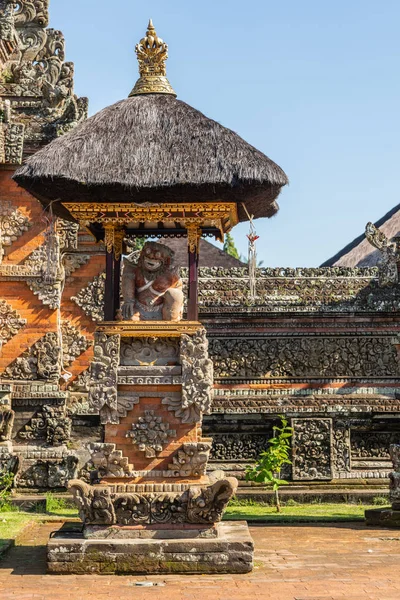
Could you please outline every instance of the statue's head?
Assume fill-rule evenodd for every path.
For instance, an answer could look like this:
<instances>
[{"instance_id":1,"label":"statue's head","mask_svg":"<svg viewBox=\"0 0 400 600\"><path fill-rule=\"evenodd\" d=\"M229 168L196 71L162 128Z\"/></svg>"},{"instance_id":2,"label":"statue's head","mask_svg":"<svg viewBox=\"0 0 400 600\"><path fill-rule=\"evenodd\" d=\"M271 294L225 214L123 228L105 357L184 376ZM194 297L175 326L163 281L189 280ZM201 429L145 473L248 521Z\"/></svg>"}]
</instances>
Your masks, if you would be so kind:
<instances>
[{"instance_id":1,"label":"statue's head","mask_svg":"<svg viewBox=\"0 0 400 600\"><path fill-rule=\"evenodd\" d=\"M146 242L141 252L140 257L137 265L144 270L143 271L152 274L161 273L171 268L174 256L174 252L169 248L163 244L152 242Z\"/></svg>"}]
</instances>

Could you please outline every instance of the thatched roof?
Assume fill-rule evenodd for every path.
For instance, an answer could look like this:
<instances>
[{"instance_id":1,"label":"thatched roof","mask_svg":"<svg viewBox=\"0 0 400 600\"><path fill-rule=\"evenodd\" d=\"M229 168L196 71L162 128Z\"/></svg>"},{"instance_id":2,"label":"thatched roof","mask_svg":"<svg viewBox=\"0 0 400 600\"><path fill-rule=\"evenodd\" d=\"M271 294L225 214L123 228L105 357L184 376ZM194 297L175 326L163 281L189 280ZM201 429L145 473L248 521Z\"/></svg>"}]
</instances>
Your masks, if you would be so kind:
<instances>
[{"instance_id":1,"label":"thatched roof","mask_svg":"<svg viewBox=\"0 0 400 600\"><path fill-rule=\"evenodd\" d=\"M234 132L209 119L195 109L170 95L151 94L131 97L104 109L29 158L14 176L16 181L47 205L52 200L98 202L207 202L214 201L245 202L248 212L256 217L271 217L279 209L275 201L282 187L289 181L281 168L261 152L247 143ZM245 212L239 204L239 220L248 220ZM57 202L52 205L55 212L65 217Z\"/></svg>"},{"instance_id":2,"label":"thatched roof","mask_svg":"<svg viewBox=\"0 0 400 600\"><path fill-rule=\"evenodd\" d=\"M217 247L205 239L201 239L199 251L199 268L205 268L218 267L227 269L232 268L242 268L247 266L243 262ZM159 242L164 244L174 251L174 265L178 267L188 267L188 247L186 238L160 238Z\"/></svg>"},{"instance_id":3,"label":"thatched roof","mask_svg":"<svg viewBox=\"0 0 400 600\"><path fill-rule=\"evenodd\" d=\"M371 267L376 266L381 253L370 244L363 233L326 262L321 265L323 267L335 266L354 267ZM400 235L400 203L374 224L390 239L396 236Z\"/></svg>"}]
</instances>

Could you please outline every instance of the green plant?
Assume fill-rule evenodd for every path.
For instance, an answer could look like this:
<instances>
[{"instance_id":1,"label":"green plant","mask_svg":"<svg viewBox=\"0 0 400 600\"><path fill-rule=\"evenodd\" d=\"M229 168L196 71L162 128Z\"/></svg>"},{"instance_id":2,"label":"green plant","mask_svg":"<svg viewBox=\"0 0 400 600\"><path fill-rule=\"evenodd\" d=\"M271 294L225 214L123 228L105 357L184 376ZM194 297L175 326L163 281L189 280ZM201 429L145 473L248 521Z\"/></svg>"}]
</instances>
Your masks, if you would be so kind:
<instances>
[{"instance_id":1,"label":"green plant","mask_svg":"<svg viewBox=\"0 0 400 600\"><path fill-rule=\"evenodd\" d=\"M10 497L14 479L14 473L9 471L5 471L0 474L0 512L10 511L13 510L10 502L9 501L9 495Z\"/></svg>"},{"instance_id":2,"label":"green plant","mask_svg":"<svg viewBox=\"0 0 400 600\"><path fill-rule=\"evenodd\" d=\"M383 496L374 496L372 501L374 506L381 506L388 505L389 503L389 501L387 497Z\"/></svg>"},{"instance_id":3,"label":"green plant","mask_svg":"<svg viewBox=\"0 0 400 600\"><path fill-rule=\"evenodd\" d=\"M283 485L288 485L287 481L281 478L281 471L284 464L291 464L290 455L290 439L293 433L293 429L289 426L286 418L282 415L280 415L281 422L280 426L273 426L274 436L269 441L268 449L261 453L255 465L248 466L246 470L246 480L267 484L272 484L274 495L274 500L277 512L281 512L281 508L279 494L279 488Z\"/></svg>"},{"instance_id":4,"label":"green plant","mask_svg":"<svg viewBox=\"0 0 400 600\"><path fill-rule=\"evenodd\" d=\"M285 503L285 505L289 507L293 507L298 505L298 502L296 500L292 499L288 499Z\"/></svg>"},{"instance_id":5,"label":"green plant","mask_svg":"<svg viewBox=\"0 0 400 600\"><path fill-rule=\"evenodd\" d=\"M70 508L70 504L66 499L62 498L58 498L54 496L51 492L46 494L46 513L55 513L61 510L66 510L64 509Z\"/></svg>"},{"instance_id":6,"label":"green plant","mask_svg":"<svg viewBox=\"0 0 400 600\"><path fill-rule=\"evenodd\" d=\"M0 81L3 83L12 83L14 79L12 72L9 69L5 69L0 75Z\"/></svg>"},{"instance_id":7,"label":"green plant","mask_svg":"<svg viewBox=\"0 0 400 600\"><path fill-rule=\"evenodd\" d=\"M233 236L229 233L226 233L223 248L224 252L225 252L229 255L237 259L239 259L239 254L235 244Z\"/></svg>"}]
</instances>

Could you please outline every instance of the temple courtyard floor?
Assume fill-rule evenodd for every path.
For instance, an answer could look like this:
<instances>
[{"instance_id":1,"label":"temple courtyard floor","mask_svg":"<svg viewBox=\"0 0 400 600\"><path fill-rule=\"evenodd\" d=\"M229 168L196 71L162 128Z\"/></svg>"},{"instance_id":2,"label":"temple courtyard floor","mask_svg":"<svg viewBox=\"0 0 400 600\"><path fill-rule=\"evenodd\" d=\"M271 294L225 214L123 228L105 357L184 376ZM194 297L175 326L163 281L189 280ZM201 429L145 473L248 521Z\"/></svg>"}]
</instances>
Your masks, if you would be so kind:
<instances>
[{"instance_id":1,"label":"temple courtyard floor","mask_svg":"<svg viewBox=\"0 0 400 600\"><path fill-rule=\"evenodd\" d=\"M112 599L127 598L161 600L265 600L400 600L400 530L369 528L360 523L277 525L265 524L250 527L255 544L255 570L249 575L172 575L147 578L143 576L71 575L58 576L46 574L46 543L51 533L61 527L61 523L35 523L24 531L18 542L0 562L0 600L39 600ZM140 587L151 582L158 584L151 587Z\"/></svg>"}]
</instances>

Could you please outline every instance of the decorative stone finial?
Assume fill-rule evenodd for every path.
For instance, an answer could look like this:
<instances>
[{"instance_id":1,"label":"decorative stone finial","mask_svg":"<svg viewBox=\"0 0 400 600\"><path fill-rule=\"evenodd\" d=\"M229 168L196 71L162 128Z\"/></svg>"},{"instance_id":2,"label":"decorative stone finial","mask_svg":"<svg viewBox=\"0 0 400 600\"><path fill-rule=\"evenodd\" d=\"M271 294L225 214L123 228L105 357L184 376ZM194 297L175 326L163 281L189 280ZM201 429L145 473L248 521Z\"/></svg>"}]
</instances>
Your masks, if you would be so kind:
<instances>
[{"instance_id":1,"label":"decorative stone finial","mask_svg":"<svg viewBox=\"0 0 400 600\"><path fill-rule=\"evenodd\" d=\"M162 39L158 37L151 19L150 18L148 26L146 37L142 38L136 46L135 50L138 58L140 77L130 95L130 97L142 94L167 94L177 96L170 84L166 76L166 61L168 57L168 46Z\"/></svg>"}]
</instances>

